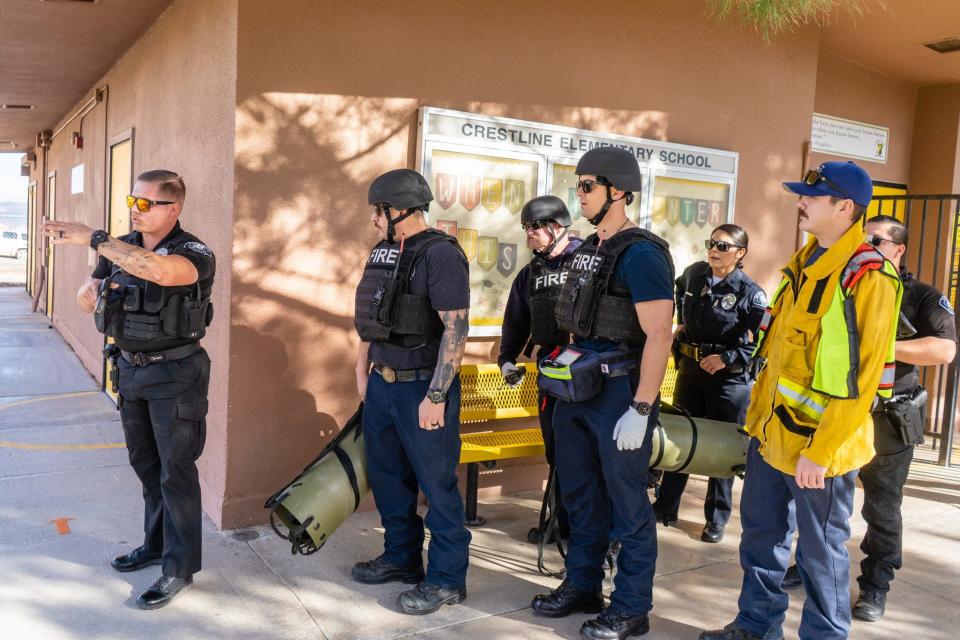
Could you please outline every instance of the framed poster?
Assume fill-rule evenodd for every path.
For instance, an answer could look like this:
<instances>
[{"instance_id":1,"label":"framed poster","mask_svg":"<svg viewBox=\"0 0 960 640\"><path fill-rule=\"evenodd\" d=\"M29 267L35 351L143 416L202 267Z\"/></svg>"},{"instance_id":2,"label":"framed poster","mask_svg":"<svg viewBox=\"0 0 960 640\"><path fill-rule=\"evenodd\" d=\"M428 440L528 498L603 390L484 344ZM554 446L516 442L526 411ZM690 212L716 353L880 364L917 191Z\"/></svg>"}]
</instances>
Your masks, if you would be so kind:
<instances>
[{"instance_id":1,"label":"framed poster","mask_svg":"<svg viewBox=\"0 0 960 640\"><path fill-rule=\"evenodd\" d=\"M732 221L739 158L738 153L527 121L422 106L419 116L417 166L430 183L435 199L430 208L429 221L434 226L457 237L469 260L471 292L470 336L499 336L505 306L513 278L532 257L526 246L519 215L524 203L538 195L553 194L565 201L572 216L571 234L584 237L594 232L593 226L582 217L576 192L575 164L587 150L610 145L629 151L637 160L644 188L627 210L629 219L664 236L670 243L677 272L704 256L703 242L712 230L711 221Z\"/></svg>"}]
</instances>

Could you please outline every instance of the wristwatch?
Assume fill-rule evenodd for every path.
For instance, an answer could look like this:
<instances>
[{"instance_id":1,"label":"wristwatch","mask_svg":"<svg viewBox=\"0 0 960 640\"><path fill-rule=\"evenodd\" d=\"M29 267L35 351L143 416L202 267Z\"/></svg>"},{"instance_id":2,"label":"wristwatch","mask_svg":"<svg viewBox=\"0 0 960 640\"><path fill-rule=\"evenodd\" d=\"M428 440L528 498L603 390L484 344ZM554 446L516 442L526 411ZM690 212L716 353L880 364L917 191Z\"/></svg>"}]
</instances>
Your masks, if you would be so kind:
<instances>
[{"instance_id":1,"label":"wristwatch","mask_svg":"<svg viewBox=\"0 0 960 640\"><path fill-rule=\"evenodd\" d=\"M428 390L427 397L429 400L435 404L440 404L445 402L446 398L446 392L438 388L432 388Z\"/></svg>"},{"instance_id":2,"label":"wristwatch","mask_svg":"<svg viewBox=\"0 0 960 640\"><path fill-rule=\"evenodd\" d=\"M649 416L652 412L653 407L650 403L639 401L631 401L631 407L635 409L639 415L644 416Z\"/></svg>"},{"instance_id":3,"label":"wristwatch","mask_svg":"<svg viewBox=\"0 0 960 640\"><path fill-rule=\"evenodd\" d=\"M99 245L108 240L109 236L107 232L103 230L95 230L91 235L89 244L92 249L96 251Z\"/></svg>"}]
</instances>

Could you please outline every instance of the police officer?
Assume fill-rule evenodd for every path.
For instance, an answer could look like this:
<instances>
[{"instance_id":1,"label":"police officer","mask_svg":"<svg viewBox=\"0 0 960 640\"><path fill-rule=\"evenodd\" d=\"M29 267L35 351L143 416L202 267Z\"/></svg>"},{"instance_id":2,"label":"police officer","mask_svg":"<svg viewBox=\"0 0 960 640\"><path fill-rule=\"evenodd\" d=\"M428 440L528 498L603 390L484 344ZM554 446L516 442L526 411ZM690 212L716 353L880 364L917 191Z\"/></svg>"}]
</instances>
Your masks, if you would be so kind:
<instances>
[{"instance_id":1,"label":"police officer","mask_svg":"<svg viewBox=\"0 0 960 640\"><path fill-rule=\"evenodd\" d=\"M552 592L534 597L533 613L554 618L580 611L601 614L581 625L580 636L593 639L618 639L647 633L657 550L655 520L646 491L652 432L647 426L657 420L659 392L671 346L673 307L673 266L664 240L636 226L627 218L625 208L641 189L641 177L635 157L623 148L603 147L586 152L576 166L578 196L582 212L598 230L574 251L557 306L557 325L574 335L574 344L541 361L541 383L560 396L554 414L557 471L571 530L565 565L567 578ZM610 605L602 610L602 563L611 539L620 540L617 568Z\"/></svg>"},{"instance_id":2,"label":"police officer","mask_svg":"<svg viewBox=\"0 0 960 640\"><path fill-rule=\"evenodd\" d=\"M556 303L566 276L565 266L582 240L566 234L572 220L564 202L556 196L548 195L535 198L526 203L521 212L521 224L525 232L527 246L534 254L530 263L520 270L512 284L505 310L498 363L505 381L508 385L515 386L521 383L525 370L515 364L521 352L529 358L534 347L538 347L537 359L569 341L569 334L557 327L555 316ZM548 464L553 477L555 465L555 439L551 421L556 399L540 389L537 404ZM569 523L558 492L554 492L558 497L553 515L557 523L557 530L561 538L569 538ZM531 532L531 541L535 541L549 532L533 528Z\"/></svg>"},{"instance_id":3,"label":"police officer","mask_svg":"<svg viewBox=\"0 0 960 640\"><path fill-rule=\"evenodd\" d=\"M78 290L77 303L85 312L94 313L97 329L116 340L109 350L112 388L119 393L119 409L131 465L143 485L145 544L111 562L116 570L125 572L162 564L162 576L136 600L141 609L161 608L193 584L192 575L201 569L201 494L196 463L204 447L210 360L199 344L212 316L210 297L215 271L215 255L201 240L182 229L178 221L187 192L183 180L172 171L154 170L140 174L127 200L134 232L117 238L75 222L46 221L42 229L54 244L89 245L100 256L94 272Z\"/></svg>"},{"instance_id":4,"label":"police officer","mask_svg":"<svg viewBox=\"0 0 960 640\"><path fill-rule=\"evenodd\" d=\"M904 288L896 346L896 365L893 397L881 403L873 410L875 458L860 469L859 477L865 494L862 512L868 528L860 546L865 555L861 563L861 574L857 579L861 591L852 611L853 616L864 621L878 621L884 614L886 599L894 574L902 565L902 529L901 508L903 492L915 446L923 441L926 393L920 385L919 366L934 366L951 363L956 354L957 341L954 311L947 298L932 286L920 282L910 273L901 269ZM894 264L900 264L906 251L908 236L906 227L895 217L880 214L868 220L866 226L867 240ZM783 588L795 588L801 585L799 573L794 565L784 579Z\"/></svg>"},{"instance_id":5,"label":"police officer","mask_svg":"<svg viewBox=\"0 0 960 640\"><path fill-rule=\"evenodd\" d=\"M742 269L742 260L748 250L748 233L735 224L723 224L716 228L706 242L709 260L692 264L676 281L676 299L679 325L675 333L674 352L678 373L673 401L694 416L743 425L752 384L749 371L754 342L767 302L765 293ZM702 542L716 543L721 540L732 510L733 478L710 478L704 507L706 523L701 535ZM664 472L659 498L653 506L658 519L668 526L677 520L681 497L689 476L684 473Z\"/></svg>"},{"instance_id":6,"label":"police officer","mask_svg":"<svg viewBox=\"0 0 960 640\"><path fill-rule=\"evenodd\" d=\"M357 390L364 400L363 423L368 476L385 531L384 553L372 560L357 563L351 572L354 580L368 585L397 581L418 586L399 595L399 610L409 614L427 614L464 600L470 538L455 472L460 457L459 411L461 394L459 369L468 333L469 286L467 260L455 238L427 226L424 215L433 196L424 177L411 169L398 169L379 176L369 187L368 200L373 207L371 221L382 238L370 254L357 290L355 324L361 340L357 366ZM422 490L429 503L425 524L431 532L426 573L423 566L424 521L417 514L418 491Z\"/></svg>"}]
</instances>

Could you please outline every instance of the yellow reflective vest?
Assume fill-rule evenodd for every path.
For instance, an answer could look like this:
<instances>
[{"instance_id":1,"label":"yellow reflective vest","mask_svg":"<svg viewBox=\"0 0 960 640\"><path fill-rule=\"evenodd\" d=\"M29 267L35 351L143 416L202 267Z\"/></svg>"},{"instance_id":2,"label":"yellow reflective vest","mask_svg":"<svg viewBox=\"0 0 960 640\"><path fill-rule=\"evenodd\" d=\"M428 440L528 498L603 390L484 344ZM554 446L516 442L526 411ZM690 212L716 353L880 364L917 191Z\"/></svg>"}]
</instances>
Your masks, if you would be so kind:
<instances>
[{"instance_id":1,"label":"yellow reflective vest","mask_svg":"<svg viewBox=\"0 0 960 640\"><path fill-rule=\"evenodd\" d=\"M819 244L813 239L791 259L783 270L784 278L773 297L763 320L755 356L767 361L753 389L745 429L760 440L760 452L767 463L785 473L794 474L800 454L828 470L826 476L841 475L864 465L874 457L873 426L870 410L877 394L889 397L894 380L894 339L902 291L898 271L873 247L866 243L862 225L855 224L810 266L804 266Z\"/></svg>"}]
</instances>

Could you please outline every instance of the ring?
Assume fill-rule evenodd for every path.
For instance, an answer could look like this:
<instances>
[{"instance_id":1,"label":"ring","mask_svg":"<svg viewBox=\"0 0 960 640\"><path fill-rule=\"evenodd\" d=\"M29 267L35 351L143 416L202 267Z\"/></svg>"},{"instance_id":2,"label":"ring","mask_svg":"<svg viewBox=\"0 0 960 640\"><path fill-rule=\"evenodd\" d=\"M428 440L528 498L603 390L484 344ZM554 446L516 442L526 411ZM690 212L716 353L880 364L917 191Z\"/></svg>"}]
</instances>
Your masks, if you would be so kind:
<instances>
[{"instance_id":1,"label":"ring","mask_svg":"<svg viewBox=\"0 0 960 640\"><path fill-rule=\"evenodd\" d=\"M431 422L431 426L439 426L439 422L433 422L432 424Z\"/></svg>"}]
</instances>

